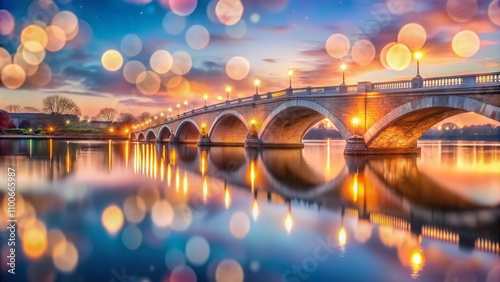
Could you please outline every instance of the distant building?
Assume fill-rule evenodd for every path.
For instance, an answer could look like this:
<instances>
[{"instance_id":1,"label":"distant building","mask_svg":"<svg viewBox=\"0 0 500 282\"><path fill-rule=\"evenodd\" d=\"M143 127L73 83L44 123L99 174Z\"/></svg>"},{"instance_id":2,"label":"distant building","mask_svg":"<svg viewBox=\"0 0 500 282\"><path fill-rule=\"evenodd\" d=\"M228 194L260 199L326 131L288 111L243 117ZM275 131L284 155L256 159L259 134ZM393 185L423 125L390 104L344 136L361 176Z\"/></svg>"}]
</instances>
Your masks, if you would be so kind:
<instances>
[{"instance_id":1,"label":"distant building","mask_svg":"<svg viewBox=\"0 0 500 282\"><path fill-rule=\"evenodd\" d=\"M63 115L55 113L50 114L40 113L8 113L15 127L19 127L21 125L25 125L26 127L37 128L45 126L55 121L66 122L66 121L73 122L79 122L79 117L75 115L68 115L70 114Z\"/></svg>"}]
</instances>

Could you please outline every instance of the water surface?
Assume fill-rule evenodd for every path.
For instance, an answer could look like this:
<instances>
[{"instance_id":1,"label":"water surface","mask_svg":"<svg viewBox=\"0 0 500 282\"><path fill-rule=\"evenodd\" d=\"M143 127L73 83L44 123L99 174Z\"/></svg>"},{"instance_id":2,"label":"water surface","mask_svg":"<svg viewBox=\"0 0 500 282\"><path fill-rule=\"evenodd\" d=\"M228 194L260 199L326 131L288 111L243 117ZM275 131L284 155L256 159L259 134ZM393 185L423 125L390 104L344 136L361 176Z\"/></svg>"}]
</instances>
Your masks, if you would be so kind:
<instances>
[{"instance_id":1,"label":"water surface","mask_svg":"<svg viewBox=\"0 0 500 282\"><path fill-rule=\"evenodd\" d=\"M252 150L236 147L201 148L190 145L145 144L111 141L107 142L48 140L0 140L0 165L3 171L10 167L15 169L17 186L16 215L18 219L15 280L6 267L7 245L2 241L2 277L8 281L241 281L393 281L500 281L499 239L500 235L500 143L420 141L421 156L343 156L344 141L310 142L303 149L279 149ZM6 229L6 187L2 186L1 229ZM0 182L7 183L6 172L0 174ZM2 232L4 240L9 233Z\"/></svg>"}]
</instances>

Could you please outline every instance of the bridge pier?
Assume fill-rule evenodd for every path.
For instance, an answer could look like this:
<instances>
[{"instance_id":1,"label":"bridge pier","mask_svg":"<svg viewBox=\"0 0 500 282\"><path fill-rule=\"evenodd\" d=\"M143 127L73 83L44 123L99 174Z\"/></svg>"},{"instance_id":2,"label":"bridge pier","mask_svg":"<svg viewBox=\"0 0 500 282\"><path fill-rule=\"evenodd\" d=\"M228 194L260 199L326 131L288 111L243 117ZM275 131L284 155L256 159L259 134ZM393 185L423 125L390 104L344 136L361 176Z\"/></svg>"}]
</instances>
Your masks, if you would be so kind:
<instances>
[{"instance_id":1,"label":"bridge pier","mask_svg":"<svg viewBox=\"0 0 500 282\"><path fill-rule=\"evenodd\" d=\"M348 138L346 146L344 152L345 155L389 155L412 154L420 154L422 148L416 147L400 148L371 148L367 147L364 138L361 136L356 134Z\"/></svg>"}]
</instances>

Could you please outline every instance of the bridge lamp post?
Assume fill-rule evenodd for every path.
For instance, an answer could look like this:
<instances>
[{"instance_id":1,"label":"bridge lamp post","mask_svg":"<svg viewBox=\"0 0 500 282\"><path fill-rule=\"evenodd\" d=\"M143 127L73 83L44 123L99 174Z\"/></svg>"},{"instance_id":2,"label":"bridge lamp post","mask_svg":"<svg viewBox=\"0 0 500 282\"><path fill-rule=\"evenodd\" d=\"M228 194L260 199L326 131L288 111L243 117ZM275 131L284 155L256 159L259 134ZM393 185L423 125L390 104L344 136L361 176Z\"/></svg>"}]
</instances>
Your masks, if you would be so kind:
<instances>
[{"instance_id":1,"label":"bridge lamp post","mask_svg":"<svg viewBox=\"0 0 500 282\"><path fill-rule=\"evenodd\" d=\"M228 85L225 89L226 91L227 101L229 101L229 93L231 92L232 88L229 86Z\"/></svg>"},{"instance_id":2,"label":"bridge lamp post","mask_svg":"<svg viewBox=\"0 0 500 282\"><path fill-rule=\"evenodd\" d=\"M293 69L289 69L288 71L289 81L289 88L292 88L292 77L294 73L294 70Z\"/></svg>"},{"instance_id":3,"label":"bridge lamp post","mask_svg":"<svg viewBox=\"0 0 500 282\"><path fill-rule=\"evenodd\" d=\"M206 95L203 95L204 103L204 107L207 107L207 103L208 95L204 94Z\"/></svg>"},{"instance_id":4,"label":"bridge lamp post","mask_svg":"<svg viewBox=\"0 0 500 282\"><path fill-rule=\"evenodd\" d=\"M254 82L255 87L256 91L256 94L258 94L259 87L261 82L259 79L256 79Z\"/></svg>"},{"instance_id":5,"label":"bridge lamp post","mask_svg":"<svg viewBox=\"0 0 500 282\"><path fill-rule=\"evenodd\" d=\"M177 116L181 115L180 114L180 104L175 105L177 106L178 111L178 115Z\"/></svg>"},{"instance_id":6,"label":"bridge lamp post","mask_svg":"<svg viewBox=\"0 0 500 282\"><path fill-rule=\"evenodd\" d=\"M341 63L342 77L342 84L345 84L345 71L347 68L346 64L344 62L342 65Z\"/></svg>"},{"instance_id":7,"label":"bridge lamp post","mask_svg":"<svg viewBox=\"0 0 500 282\"><path fill-rule=\"evenodd\" d=\"M156 122L157 125L158 123L158 116L156 115L155 114L154 118Z\"/></svg>"},{"instance_id":8,"label":"bridge lamp post","mask_svg":"<svg viewBox=\"0 0 500 282\"><path fill-rule=\"evenodd\" d=\"M171 119L172 117L172 108L168 108L169 113L170 117Z\"/></svg>"},{"instance_id":9,"label":"bridge lamp post","mask_svg":"<svg viewBox=\"0 0 500 282\"><path fill-rule=\"evenodd\" d=\"M420 75L419 70L419 62L422 57L423 53L422 55L422 52L418 51L416 52L415 52L414 56L416 60L417 64L417 77L421 76Z\"/></svg>"},{"instance_id":10,"label":"bridge lamp post","mask_svg":"<svg viewBox=\"0 0 500 282\"><path fill-rule=\"evenodd\" d=\"M187 108L188 102L186 101L184 101L185 110L185 114L187 112Z\"/></svg>"}]
</instances>

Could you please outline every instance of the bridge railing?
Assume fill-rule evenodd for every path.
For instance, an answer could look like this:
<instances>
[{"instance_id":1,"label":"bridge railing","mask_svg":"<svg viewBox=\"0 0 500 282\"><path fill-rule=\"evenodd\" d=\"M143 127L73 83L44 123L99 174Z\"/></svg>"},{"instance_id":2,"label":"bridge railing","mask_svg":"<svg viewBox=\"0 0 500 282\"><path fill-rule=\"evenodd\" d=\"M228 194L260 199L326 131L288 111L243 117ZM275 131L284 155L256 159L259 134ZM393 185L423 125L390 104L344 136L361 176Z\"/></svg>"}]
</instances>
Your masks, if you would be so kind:
<instances>
[{"instance_id":1,"label":"bridge railing","mask_svg":"<svg viewBox=\"0 0 500 282\"><path fill-rule=\"evenodd\" d=\"M360 82L354 85L327 86L315 87L292 88L261 94L255 94L252 96L226 101L216 104L195 109L174 117L167 118L165 122L183 118L188 115L192 115L207 111L216 110L225 107L232 107L236 105L249 104L254 103L259 100L279 99L290 96L326 95L348 93L364 93L368 91L385 91L406 89L419 88L427 88L447 86L473 86L479 84L500 83L500 72L491 73L471 74L450 76L429 78L414 78L411 80L405 80L373 83L367 82Z\"/></svg>"}]
</instances>

